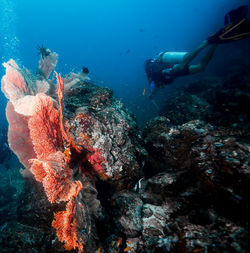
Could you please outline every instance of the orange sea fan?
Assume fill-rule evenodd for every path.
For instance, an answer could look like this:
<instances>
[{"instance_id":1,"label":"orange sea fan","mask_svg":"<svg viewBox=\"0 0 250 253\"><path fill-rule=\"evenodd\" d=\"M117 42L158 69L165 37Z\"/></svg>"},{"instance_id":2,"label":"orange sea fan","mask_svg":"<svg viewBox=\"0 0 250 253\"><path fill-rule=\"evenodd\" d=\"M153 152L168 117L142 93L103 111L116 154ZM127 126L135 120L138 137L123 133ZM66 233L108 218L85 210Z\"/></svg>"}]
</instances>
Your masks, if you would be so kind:
<instances>
[{"instance_id":1,"label":"orange sea fan","mask_svg":"<svg viewBox=\"0 0 250 253\"><path fill-rule=\"evenodd\" d=\"M14 151L17 156L19 160L26 168L30 168L29 158L30 159L36 157L36 156L30 135L28 124L29 117L24 116L16 112L12 103L8 102L6 110L6 114L8 122L9 122L8 139L9 144L10 148Z\"/></svg>"},{"instance_id":2,"label":"orange sea fan","mask_svg":"<svg viewBox=\"0 0 250 253\"><path fill-rule=\"evenodd\" d=\"M35 177L37 181L42 182L44 189L49 201L52 203L58 203L62 201L68 201L74 196L77 191L78 185L71 180L72 175L73 171L67 167L67 163L65 162L64 155L62 152L59 151L55 153L48 156L47 161L43 161L36 159L29 160L32 162L31 171Z\"/></svg>"},{"instance_id":3,"label":"orange sea fan","mask_svg":"<svg viewBox=\"0 0 250 253\"><path fill-rule=\"evenodd\" d=\"M45 163L45 169L47 172L47 174L43 181L43 185L47 196L49 201L52 203L56 202L58 203L62 201L68 201L75 193L77 185L71 181L72 171L71 169L67 168L56 170L55 168L51 167L51 164L47 163Z\"/></svg>"},{"instance_id":4,"label":"orange sea fan","mask_svg":"<svg viewBox=\"0 0 250 253\"><path fill-rule=\"evenodd\" d=\"M41 57L39 61L39 69L41 73L44 77L44 78L48 78L49 77L52 70L56 67L57 63L58 54L54 52L52 53L49 49L50 54L45 57Z\"/></svg>"},{"instance_id":5,"label":"orange sea fan","mask_svg":"<svg viewBox=\"0 0 250 253\"><path fill-rule=\"evenodd\" d=\"M30 96L30 90L25 81L17 64L11 60L3 65L6 67L6 74L2 80L2 89L7 98L11 101L7 106L6 112L9 123L9 143L11 148L16 154L25 167L30 169L36 180L42 183L48 199L51 203L58 203L62 201L68 202L65 210L55 214L55 219L51 225L57 230L57 235L60 241L64 242L66 250L76 249L80 252L83 252L83 245L79 240L77 234L77 226L76 205L75 200L82 188L81 181L73 181L72 176L73 172L68 166L70 158L65 156L64 151L64 145L67 141L68 146L75 148L76 151L80 152L74 145L71 139L69 139L64 129L62 109L63 89L63 80L58 74L57 77L59 104L59 112L54 106L54 102L52 98L44 94L39 93L35 96ZM45 92L48 88L47 82L45 89L38 81L37 86L37 90ZM49 75L50 70L47 65L43 64L44 71Z\"/></svg>"},{"instance_id":6,"label":"orange sea fan","mask_svg":"<svg viewBox=\"0 0 250 253\"><path fill-rule=\"evenodd\" d=\"M7 62L8 63L3 63L3 65L6 69L6 73L2 79L1 85L2 90L5 95L10 101L14 101L22 97L26 94L27 94L27 90L26 83L22 75L19 71L20 70L18 66L15 61L12 59Z\"/></svg>"},{"instance_id":7,"label":"orange sea fan","mask_svg":"<svg viewBox=\"0 0 250 253\"><path fill-rule=\"evenodd\" d=\"M65 211L62 211L55 213L53 223L52 221L52 225L56 230L59 241L64 242L64 246L66 250L78 249L78 253L83 252L83 244L78 240L77 231L77 227L76 212L76 208L75 199L79 192L82 188L82 185L80 181L76 181L76 186L77 184L76 190L74 195L67 204L66 209Z\"/></svg>"},{"instance_id":8,"label":"orange sea fan","mask_svg":"<svg viewBox=\"0 0 250 253\"><path fill-rule=\"evenodd\" d=\"M63 138L68 144L69 146L73 147L73 148L76 152L81 153L81 150L77 147L72 139L70 139L66 132L64 128L63 115L63 107L62 103L64 94L63 95L64 85L64 79L60 77L62 76L55 71L56 76L57 80L57 91L59 106L59 118L60 132Z\"/></svg>"},{"instance_id":9,"label":"orange sea fan","mask_svg":"<svg viewBox=\"0 0 250 253\"><path fill-rule=\"evenodd\" d=\"M43 167L43 162L37 159L30 159L29 162L33 164L32 165L30 169L30 170L34 176L35 178L38 182L42 182L46 175L46 172Z\"/></svg>"},{"instance_id":10,"label":"orange sea fan","mask_svg":"<svg viewBox=\"0 0 250 253\"><path fill-rule=\"evenodd\" d=\"M54 107L52 98L44 94L38 94L36 97L36 107L34 113L30 119L28 124L29 126L31 138L34 146L34 149L37 155L37 158L43 160L47 160L48 156L60 150L63 151L63 143L61 134L59 130L59 113Z\"/></svg>"},{"instance_id":11,"label":"orange sea fan","mask_svg":"<svg viewBox=\"0 0 250 253\"><path fill-rule=\"evenodd\" d=\"M54 108L53 101L51 98L43 94L38 94L34 114L30 117L29 124L30 134L37 157L37 159L31 159L32 164L31 171L38 181L42 182L44 189L49 201L52 203L58 203L62 201L68 202L65 211L55 213L55 219L51 225L57 230L57 236L60 241L65 243L65 249L69 250L78 248L79 253L83 251L83 245L78 241L77 230L76 231L77 222L75 214L75 199L82 188L82 185L80 181L72 182L72 175L73 171L68 167L67 159L64 153L63 139L60 126L62 123L62 117L59 117L59 112Z\"/></svg>"}]
</instances>

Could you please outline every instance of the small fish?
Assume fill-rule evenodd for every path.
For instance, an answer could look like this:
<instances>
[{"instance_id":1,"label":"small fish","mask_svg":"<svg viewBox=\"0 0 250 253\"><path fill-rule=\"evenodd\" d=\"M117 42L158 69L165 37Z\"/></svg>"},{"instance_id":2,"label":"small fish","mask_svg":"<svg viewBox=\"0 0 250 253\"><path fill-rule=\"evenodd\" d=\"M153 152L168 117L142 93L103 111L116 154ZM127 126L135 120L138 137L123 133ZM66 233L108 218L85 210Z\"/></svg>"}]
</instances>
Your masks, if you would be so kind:
<instances>
[{"instance_id":1,"label":"small fish","mask_svg":"<svg viewBox=\"0 0 250 253\"><path fill-rule=\"evenodd\" d=\"M132 243L131 242L127 240L127 244L132 245ZM143 178L142 178L138 181L140 182Z\"/></svg>"},{"instance_id":2,"label":"small fish","mask_svg":"<svg viewBox=\"0 0 250 253\"><path fill-rule=\"evenodd\" d=\"M144 95L145 97L146 91L145 87L142 93L143 97Z\"/></svg>"},{"instance_id":3,"label":"small fish","mask_svg":"<svg viewBox=\"0 0 250 253\"><path fill-rule=\"evenodd\" d=\"M201 249L194 249L193 252L201 252L203 250Z\"/></svg>"},{"instance_id":4,"label":"small fish","mask_svg":"<svg viewBox=\"0 0 250 253\"><path fill-rule=\"evenodd\" d=\"M122 241L122 237L120 238L119 239L116 244L117 249L120 245Z\"/></svg>"},{"instance_id":5,"label":"small fish","mask_svg":"<svg viewBox=\"0 0 250 253\"><path fill-rule=\"evenodd\" d=\"M129 246L125 248L124 251L125 252L127 252L133 248Z\"/></svg>"},{"instance_id":6,"label":"small fish","mask_svg":"<svg viewBox=\"0 0 250 253\"><path fill-rule=\"evenodd\" d=\"M99 247L97 251L97 253L100 253L101 251L101 247Z\"/></svg>"},{"instance_id":7,"label":"small fish","mask_svg":"<svg viewBox=\"0 0 250 253\"><path fill-rule=\"evenodd\" d=\"M69 162L71 159L71 152L70 148L68 148L66 147L64 151L64 154L67 162Z\"/></svg>"}]
</instances>

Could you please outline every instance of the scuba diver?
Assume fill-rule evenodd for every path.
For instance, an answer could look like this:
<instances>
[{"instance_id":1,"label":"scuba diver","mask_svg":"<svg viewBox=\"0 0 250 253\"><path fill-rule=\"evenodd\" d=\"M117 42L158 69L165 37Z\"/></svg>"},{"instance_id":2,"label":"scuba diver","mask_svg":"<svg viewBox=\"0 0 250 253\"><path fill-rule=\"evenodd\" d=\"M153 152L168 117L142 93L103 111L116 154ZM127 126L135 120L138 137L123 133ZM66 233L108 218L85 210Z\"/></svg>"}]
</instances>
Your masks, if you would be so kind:
<instances>
[{"instance_id":1,"label":"scuba diver","mask_svg":"<svg viewBox=\"0 0 250 253\"><path fill-rule=\"evenodd\" d=\"M198 48L191 52L162 52L157 55L154 59L150 59L146 60L144 66L145 70L150 86L150 93L149 97L151 97L158 89L170 84L174 81L176 77L181 76L195 74L204 71L212 57L217 45L223 43L235 41L240 40L246 38L250 36L250 27L249 22L246 16L248 12L248 6L241 6L236 9L229 12L225 17L225 22L224 27L214 34L202 42ZM206 53L201 60L199 64L194 65L190 65L190 63L206 46L210 46L209 50Z\"/></svg>"}]
</instances>

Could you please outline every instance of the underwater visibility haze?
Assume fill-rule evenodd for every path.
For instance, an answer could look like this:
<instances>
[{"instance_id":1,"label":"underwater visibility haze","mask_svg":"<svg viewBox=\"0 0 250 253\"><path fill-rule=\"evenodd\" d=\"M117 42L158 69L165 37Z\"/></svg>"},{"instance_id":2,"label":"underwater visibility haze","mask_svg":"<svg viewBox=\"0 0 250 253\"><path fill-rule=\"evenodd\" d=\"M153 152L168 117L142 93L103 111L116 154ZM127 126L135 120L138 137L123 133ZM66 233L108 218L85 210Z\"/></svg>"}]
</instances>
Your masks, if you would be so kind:
<instances>
[{"instance_id":1,"label":"underwater visibility haze","mask_svg":"<svg viewBox=\"0 0 250 253\"><path fill-rule=\"evenodd\" d=\"M250 49L249 0L212 0L208 1L190 0L119 0L78 0L66 1L0 0L0 55L1 59L0 136L0 252L87 252L91 253L152 252L250 252L249 190L250 180L249 106L250 98Z\"/></svg>"},{"instance_id":2,"label":"underwater visibility haze","mask_svg":"<svg viewBox=\"0 0 250 253\"><path fill-rule=\"evenodd\" d=\"M1 35L1 56L2 62L12 58L18 59L22 64L31 69L35 70L38 58L36 51L37 45L43 44L58 53L60 57L59 66L61 72L66 74L73 69L80 69L82 65L88 66L91 72L92 79L101 85L110 87L114 90L117 97L123 99L132 111L138 113L139 120L145 123L145 114L152 111L147 120L156 114L149 104L146 111L141 113L146 103L140 96L143 89L147 87L147 82L143 67L144 61L154 56L161 51L189 51L198 46L200 42L220 28L223 24L225 14L232 9L242 5L248 4L248 0L218 1L208 1L201 4L199 0L181 1L169 1L159 0L155 3L148 0L128 1L103 1L99 0L89 1L74 0L70 3L63 1L34 1L30 0L18 1L1 0ZM224 51L221 47L218 51Z\"/></svg>"}]
</instances>

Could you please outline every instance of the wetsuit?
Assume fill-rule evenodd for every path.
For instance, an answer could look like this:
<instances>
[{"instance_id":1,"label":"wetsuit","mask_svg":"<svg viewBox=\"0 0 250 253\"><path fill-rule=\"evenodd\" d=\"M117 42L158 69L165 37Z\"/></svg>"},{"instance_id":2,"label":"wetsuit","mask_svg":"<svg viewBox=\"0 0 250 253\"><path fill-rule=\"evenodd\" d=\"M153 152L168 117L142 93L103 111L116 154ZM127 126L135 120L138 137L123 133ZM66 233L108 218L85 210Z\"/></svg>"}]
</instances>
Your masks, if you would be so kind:
<instances>
[{"instance_id":1,"label":"wetsuit","mask_svg":"<svg viewBox=\"0 0 250 253\"><path fill-rule=\"evenodd\" d=\"M156 88L160 88L170 84L173 82L176 77L189 74L188 69L188 65L181 71L177 73L173 73L172 68L174 65L180 63L183 59L183 58L186 53L187 52L163 52L165 53L160 53L157 58L153 59L150 59L145 62L145 71L149 80L153 82L155 84Z\"/></svg>"},{"instance_id":2,"label":"wetsuit","mask_svg":"<svg viewBox=\"0 0 250 253\"><path fill-rule=\"evenodd\" d=\"M158 60L152 59L150 59L145 62L145 71L147 75L148 79L155 83L156 87L159 88L169 84L174 81L174 76L164 74L162 70L169 69L172 67L172 64L162 62Z\"/></svg>"},{"instance_id":3,"label":"wetsuit","mask_svg":"<svg viewBox=\"0 0 250 253\"><path fill-rule=\"evenodd\" d=\"M162 52L156 56L156 58L147 60L145 63L145 71L147 75L150 86L151 91L150 96L155 92L156 88L161 88L173 82L176 77L185 75L194 74L204 71L207 65L211 59L215 50L217 44L239 40L250 37L250 26L247 17L248 10L248 6L241 6L236 9L229 12L225 17L225 26L216 33L208 38L202 42L200 46L194 50L190 52ZM205 55L204 55L199 64L190 65L191 62L201 51L209 45L211 46Z\"/></svg>"}]
</instances>

